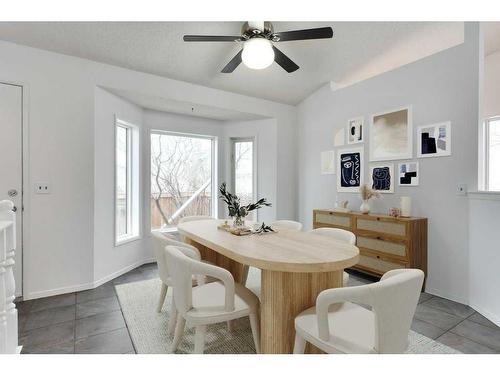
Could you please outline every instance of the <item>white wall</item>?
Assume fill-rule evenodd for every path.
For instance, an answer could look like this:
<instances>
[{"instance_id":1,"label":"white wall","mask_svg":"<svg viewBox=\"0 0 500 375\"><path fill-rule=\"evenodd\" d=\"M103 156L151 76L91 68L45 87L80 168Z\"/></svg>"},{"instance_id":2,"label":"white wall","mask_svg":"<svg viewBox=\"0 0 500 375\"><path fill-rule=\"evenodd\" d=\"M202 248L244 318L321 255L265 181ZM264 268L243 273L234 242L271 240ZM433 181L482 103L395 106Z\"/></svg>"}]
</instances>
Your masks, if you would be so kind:
<instances>
[{"instance_id":1,"label":"white wall","mask_svg":"<svg viewBox=\"0 0 500 375\"><path fill-rule=\"evenodd\" d=\"M167 98L179 101L248 113L276 119L278 143L277 158L277 196L276 209L279 215L285 217L295 217L295 184L296 178L294 157L295 107L142 73L1 41L0 46L0 80L24 85L26 89L28 134L28 161L24 167L28 169L30 177L25 184L24 298L29 299L88 288L94 286L94 220L106 220L99 215L94 219L95 200L94 188L108 188L94 183L94 167L99 161L94 158L95 125L95 95L97 86L135 92L150 96ZM32 184L39 181L49 182L52 187L52 194L46 196L33 194ZM98 238L96 244L104 243L104 238ZM96 277L104 271L96 269Z\"/></svg>"},{"instance_id":2,"label":"white wall","mask_svg":"<svg viewBox=\"0 0 500 375\"><path fill-rule=\"evenodd\" d=\"M500 326L500 300L498 287L500 286L500 258L498 238L498 230L500 226L500 195L492 193L476 193L470 194L469 201L469 208L470 214L469 219L470 273L470 306L495 323Z\"/></svg>"},{"instance_id":3,"label":"white wall","mask_svg":"<svg viewBox=\"0 0 500 375\"><path fill-rule=\"evenodd\" d=\"M114 185L115 171L114 167L115 155L114 143L115 131L115 117L121 120L126 121L137 126L141 129L140 133L141 141L145 139L146 134L142 129L142 109L96 86L95 91L94 162L94 232L93 263L94 273L92 277L94 282L100 284L153 258L149 247L145 246L142 240L127 242L115 247L114 230L115 219L114 214L115 207L114 202ZM142 176L147 176L141 167Z\"/></svg>"},{"instance_id":4,"label":"white wall","mask_svg":"<svg viewBox=\"0 0 500 375\"><path fill-rule=\"evenodd\" d=\"M277 164L277 128L275 119L270 119L266 120L242 121L227 121L224 130L224 139L225 149L229 151L225 153L225 174L227 183L231 184L231 175L230 146L231 138L254 137L256 142L257 150L257 198L265 198L273 205L270 207L263 207L258 212L258 220L268 223L276 220L277 215L276 202L278 201L277 194L277 181L278 177ZM224 208L221 217L227 214L227 209ZM281 216L285 219L289 218L294 219L294 217ZM284 213L279 214L284 215Z\"/></svg>"},{"instance_id":5,"label":"white wall","mask_svg":"<svg viewBox=\"0 0 500 375\"><path fill-rule=\"evenodd\" d=\"M486 118L500 115L500 51L498 51L485 57L484 62L484 99L483 116Z\"/></svg>"},{"instance_id":6,"label":"white wall","mask_svg":"<svg viewBox=\"0 0 500 375\"><path fill-rule=\"evenodd\" d=\"M358 116L364 116L366 126L372 114L408 105L413 108L414 142L413 153L416 157L416 126L451 120L452 126L452 157L420 159L420 187L395 187L395 194L385 194L381 200L372 202L372 211L386 213L389 207L399 206L399 196L408 195L413 198L413 215L429 217L427 291L457 301L468 303L468 198L455 195L456 184L464 183L475 190L477 183L477 129L478 109L479 25L467 23L465 27L465 43L352 86L332 92L327 84L300 104L298 108L299 144L299 218L307 228L311 227L313 208L332 208L336 199L349 200L351 209L358 210L361 202L357 194L337 193L335 175L320 175L320 151L333 149L334 130L346 126L348 119ZM368 132L365 130L365 181L367 181L369 168L369 151Z\"/></svg>"}]
</instances>

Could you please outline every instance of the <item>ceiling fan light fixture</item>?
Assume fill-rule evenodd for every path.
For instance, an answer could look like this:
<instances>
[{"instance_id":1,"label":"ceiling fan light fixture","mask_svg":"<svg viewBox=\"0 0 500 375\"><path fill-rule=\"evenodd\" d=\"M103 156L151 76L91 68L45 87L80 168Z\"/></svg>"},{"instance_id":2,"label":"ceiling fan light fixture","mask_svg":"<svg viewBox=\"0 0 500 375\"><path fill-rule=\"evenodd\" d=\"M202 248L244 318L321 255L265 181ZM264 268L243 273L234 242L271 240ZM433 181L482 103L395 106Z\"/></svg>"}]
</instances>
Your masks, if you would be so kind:
<instances>
[{"instance_id":1,"label":"ceiling fan light fixture","mask_svg":"<svg viewBox=\"0 0 500 375\"><path fill-rule=\"evenodd\" d=\"M250 69L262 69L266 68L272 64L274 60L274 52L270 41L266 39L262 38L252 38L245 42L243 47L242 58L243 63Z\"/></svg>"}]
</instances>

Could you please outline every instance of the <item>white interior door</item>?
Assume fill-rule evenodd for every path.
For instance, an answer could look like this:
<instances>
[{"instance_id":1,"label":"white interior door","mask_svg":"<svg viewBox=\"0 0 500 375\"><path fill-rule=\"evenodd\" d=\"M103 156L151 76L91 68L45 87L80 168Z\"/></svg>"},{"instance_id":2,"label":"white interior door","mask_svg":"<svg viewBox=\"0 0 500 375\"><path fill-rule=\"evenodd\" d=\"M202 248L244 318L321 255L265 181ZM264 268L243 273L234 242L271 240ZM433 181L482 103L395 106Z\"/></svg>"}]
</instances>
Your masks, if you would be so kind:
<instances>
[{"instance_id":1,"label":"white interior door","mask_svg":"<svg viewBox=\"0 0 500 375\"><path fill-rule=\"evenodd\" d=\"M0 83L0 200L7 199L13 201L16 208L17 217L16 230L17 237L16 242L17 247L16 252L14 271L16 286L16 296L22 295L22 197L22 117L23 110L22 107L22 87L14 85Z\"/></svg>"}]
</instances>

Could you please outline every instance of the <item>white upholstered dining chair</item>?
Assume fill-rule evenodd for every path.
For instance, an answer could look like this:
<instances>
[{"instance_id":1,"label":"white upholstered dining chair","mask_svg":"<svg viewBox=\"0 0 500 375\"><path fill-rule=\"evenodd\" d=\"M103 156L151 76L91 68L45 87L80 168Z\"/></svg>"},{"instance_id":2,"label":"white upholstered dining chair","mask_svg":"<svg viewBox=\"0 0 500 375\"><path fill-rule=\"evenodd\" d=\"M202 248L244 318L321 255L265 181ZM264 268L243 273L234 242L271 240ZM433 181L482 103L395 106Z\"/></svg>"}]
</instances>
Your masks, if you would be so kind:
<instances>
[{"instance_id":1,"label":"white upholstered dining chair","mask_svg":"<svg viewBox=\"0 0 500 375\"><path fill-rule=\"evenodd\" d=\"M235 283L232 274L225 269L196 260L185 255L181 248L174 246L168 246L165 250L167 261L167 267L173 283L175 304L178 312L177 320L172 347L172 353L176 350L183 335L185 324L195 328L195 335L194 352L203 354L207 325L234 320L242 317L249 316L256 352L260 353L259 301L256 295L240 284ZM191 282L192 276L199 274L213 277L221 281L210 283L193 287Z\"/></svg>"},{"instance_id":2,"label":"white upholstered dining chair","mask_svg":"<svg viewBox=\"0 0 500 375\"><path fill-rule=\"evenodd\" d=\"M302 229L303 225L299 222L291 220L279 220L272 222L270 225L272 229L277 230L296 230L300 231Z\"/></svg>"},{"instance_id":3,"label":"white upholstered dining chair","mask_svg":"<svg viewBox=\"0 0 500 375\"><path fill-rule=\"evenodd\" d=\"M419 297L425 274L419 269L398 269L389 271L383 275L379 282L360 286L329 289L320 293L316 300L316 306L306 310L297 316L295 320L296 335L295 339L294 354L303 353L307 342L328 353L403 353L408 345L408 335ZM371 305L370 310L358 304Z\"/></svg>"},{"instance_id":4,"label":"white upholstered dining chair","mask_svg":"<svg viewBox=\"0 0 500 375\"><path fill-rule=\"evenodd\" d=\"M323 228L317 228L310 231L312 233L320 235L329 237L334 239L354 245L356 244L356 238L355 234L349 231L343 229L337 228L329 228L325 227ZM349 274L343 270L343 286L347 286L349 279Z\"/></svg>"},{"instance_id":5,"label":"white upholstered dining chair","mask_svg":"<svg viewBox=\"0 0 500 375\"><path fill-rule=\"evenodd\" d=\"M172 281L167 266L167 262L164 250L166 246L176 246L186 255L194 259L199 260L201 259L198 249L188 244L178 241L172 236L154 231L156 232L152 232L154 254L157 262L159 275L162 283L159 300L157 307L157 312L161 312L169 287L172 287ZM175 328L176 314L175 302L173 302L170 313L170 318L168 326L168 330L171 334ZM205 279L203 275L198 275L192 278L191 283L200 285L205 283Z\"/></svg>"}]
</instances>

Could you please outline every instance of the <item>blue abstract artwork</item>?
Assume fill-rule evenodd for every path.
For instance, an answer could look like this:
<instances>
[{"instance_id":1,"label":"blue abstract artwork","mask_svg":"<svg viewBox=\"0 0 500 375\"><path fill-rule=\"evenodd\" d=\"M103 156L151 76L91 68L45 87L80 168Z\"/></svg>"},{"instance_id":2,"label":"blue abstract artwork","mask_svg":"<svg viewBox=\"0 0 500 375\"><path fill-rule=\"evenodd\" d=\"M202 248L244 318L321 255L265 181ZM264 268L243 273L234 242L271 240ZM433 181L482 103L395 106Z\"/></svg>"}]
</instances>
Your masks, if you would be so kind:
<instances>
[{"instance_id":1,"label":"blue abstract artwork","mask_svg":"<svg viewBox=\"0 0 500 375\"><path fill-rule=\"evenodd\" d=\"M372 183L372 189L377 190L384 190L389 191L391 186L391 177L389 167L377 167L373 169L372 178L373 182Z\"/></svg>"},{"instance_id":2,"label":"blue abstract artwork","mask_svg":"<svg viewBox=\"0 0 500 375\"><path fill-rule=\"evenodd\" d=\"M361 157L360 153L347 153L341 154L340 163L340 172L341 170L340 185L342 187L359 187L361 183Z\"/></svg>"}]
</instances>

